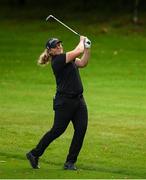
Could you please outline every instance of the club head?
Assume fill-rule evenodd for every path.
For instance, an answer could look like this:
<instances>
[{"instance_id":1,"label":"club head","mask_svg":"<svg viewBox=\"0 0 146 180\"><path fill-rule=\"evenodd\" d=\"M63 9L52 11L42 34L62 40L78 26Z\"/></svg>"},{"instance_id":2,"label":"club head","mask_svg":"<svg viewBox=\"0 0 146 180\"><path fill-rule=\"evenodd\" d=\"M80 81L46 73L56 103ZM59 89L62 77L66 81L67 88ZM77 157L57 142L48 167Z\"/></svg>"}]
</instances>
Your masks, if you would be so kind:
<instances>
[{"instance_id":1,"label":"club head","mask_svg":"<svg viewBox=\"0 0 146 180\"><path fill-rule=\"evenodd\" d=\"M47 22L48 20L49 19L52 17L53 17L53 15L49 15L46 19Z\"/></svg>"}]
</instances>

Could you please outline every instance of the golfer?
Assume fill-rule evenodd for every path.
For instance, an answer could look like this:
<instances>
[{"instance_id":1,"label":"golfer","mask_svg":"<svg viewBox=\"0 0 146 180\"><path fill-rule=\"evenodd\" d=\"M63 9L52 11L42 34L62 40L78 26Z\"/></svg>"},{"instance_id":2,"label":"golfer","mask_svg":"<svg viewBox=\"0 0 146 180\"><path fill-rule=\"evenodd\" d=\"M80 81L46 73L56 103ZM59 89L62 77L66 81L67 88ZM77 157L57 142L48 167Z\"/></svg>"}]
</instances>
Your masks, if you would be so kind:
<instances>
[{"instance_id":1,"label":"golfer","mask_svg":"<svg viewBox=\"0 0 146 180\"><path fill-rule=\"evenodd\" d=\"M80 35L80 40L78 45L71 51L64 53L62 43L63 42L56 38L52 38L47 41L45 50L40 57L38 61L39 64L46 64L50 62L56 79L56 92L55 96L53 100L53 108L55 113L54 118L54 122L52 128L43 136L39 142L36 147L26 154L26 156L30 163L32 167L36 169L39 168L38 162L40 157L44 152L51 142L61 135L66 129L70 122L70 120L73 124L74 130L74 134L66 160L64 164L64 169L69 170L77 170L75 164L83 143L84 138L87 127L88 118L87 107L83 95L83 88L78 68L82 68L87 66L90 54L91 41L86 37ZM78 57L81 55L80 60Z\"/></svg>"}]
</instances>

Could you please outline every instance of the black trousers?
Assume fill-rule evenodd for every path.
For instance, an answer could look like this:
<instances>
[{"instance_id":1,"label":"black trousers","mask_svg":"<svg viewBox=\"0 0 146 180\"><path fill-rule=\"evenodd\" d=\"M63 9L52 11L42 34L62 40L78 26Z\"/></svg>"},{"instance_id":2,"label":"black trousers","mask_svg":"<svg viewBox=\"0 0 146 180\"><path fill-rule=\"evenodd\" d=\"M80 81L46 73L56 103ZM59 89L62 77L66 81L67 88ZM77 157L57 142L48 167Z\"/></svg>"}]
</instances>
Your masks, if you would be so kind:
<instances>
[{"instance_id":1,"label":"black trousers","mask_svg":"<svg viewBox=\"0 0 146 180\"><path fill-rule=\"evenodd\" d=\"M71 97L67 97L60 95L56 95L55 99L54 97L53 105L55 113L54 119L54 123L52 127L42 138L36 147L31 151L33 155L38 157L42 155L50 143L62 134L66 129L71 120L72 121L74 129L74 133L73 137L67 157L66 162L70 162L75 163L77 160L77 158L82 146L85 134L87 128L88 118L87 107L84 99L83 96L78 96L70 98Z\"/></svg>"}]
</instances>

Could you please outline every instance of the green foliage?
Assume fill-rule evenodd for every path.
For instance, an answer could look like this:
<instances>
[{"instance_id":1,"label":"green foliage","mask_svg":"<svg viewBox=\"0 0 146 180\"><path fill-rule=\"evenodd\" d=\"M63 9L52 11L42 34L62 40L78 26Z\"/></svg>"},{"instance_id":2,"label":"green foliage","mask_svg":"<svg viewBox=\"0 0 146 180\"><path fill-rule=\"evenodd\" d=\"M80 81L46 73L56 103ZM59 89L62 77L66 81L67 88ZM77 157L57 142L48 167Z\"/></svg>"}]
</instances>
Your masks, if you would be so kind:
<instances>
[{"instance_id":1,"label":"green foliage","mask_svg":"<svg viewBox=\"0 0 146 180\"><path fill-rule=\"evenodd\" d=\"M143 27L133 27L130 23L129 25L115 26L116 21L111 24L89 24L78 22L68 22L71 26L79 29L92 40L92 55L88 66L80 71L85 90L84 94L88 105L89 113L89 123L84 145L79 157L77 164L79 170L75 172L66 171L62 170L63 164L66 157L73 133L73 128L71 124L65 133L59 138L51 144L45 153L41 158L40 162L41 170L32 170L29 165L25 157L25 153L35 146L43 134L51 128L53 121L52 99L55 92L55 81L50 66L42 68L36 65L36 59L43 50L46 40L52 36L59 37L63 42L66 51L72 49L78 42L78 38L70 32L56 23L48 23L32 21L2 21L0 25L0 35L1 39L0 44L0 50L1 54L0 59L0 178L18 178L22 179L37 178L87 178L91 179L98 178L120 178L146 178L146 173L145 169L146 165L146 112L146 75L145 71L146 67L146 56L145 47L146 41Z\"/></svg>"}]
</instances>

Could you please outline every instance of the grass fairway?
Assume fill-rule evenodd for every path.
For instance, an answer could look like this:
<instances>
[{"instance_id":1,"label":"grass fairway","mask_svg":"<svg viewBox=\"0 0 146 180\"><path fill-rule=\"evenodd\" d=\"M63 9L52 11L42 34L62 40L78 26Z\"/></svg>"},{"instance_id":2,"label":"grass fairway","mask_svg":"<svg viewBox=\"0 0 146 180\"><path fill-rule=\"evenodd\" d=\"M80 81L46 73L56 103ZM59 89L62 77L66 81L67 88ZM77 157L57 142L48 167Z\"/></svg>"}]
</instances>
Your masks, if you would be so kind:
<instances>
[{"instance_id":1,"label":"grass fairway","mask_svg":"<svg viewBox=\"0 0 146 180\"><path fill-rule=\"evenodd\" d=\"M55 92L55 82L50 65L44 68L36 66L36 59L43 50L47 38L51 36L56 36L62 39L66 51L74 47L78 41L77 37L56 23L45 24L44 22L28 21L14 21L2 21L0 25L0 128L0 178L35 178L69 178L87 178L91 179L98 178L146 178L146 54L145 47L146 43L145 32L140 34L136 33L129 33L131 29L122 28L118 30L109 27L109 32L105 34L100 33L100 27L97 25L89 25L71 22L67 23L83 32L92 39L92 55L88 67L80 71L84 85L84 94L88 105L89 113L89 124L83 148L78 159L77 166L79 170L75 172L65 171L62 169L64 161L66 157L73 133L73 129L71 124L62 136L52 143L41 158L40 162L41 170L35 170L31 169L25 157L25 153L35 146L42 135L51 128L53 120L52 99Z\"/></svg>"}]
</instances>

